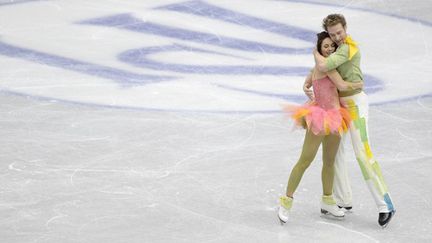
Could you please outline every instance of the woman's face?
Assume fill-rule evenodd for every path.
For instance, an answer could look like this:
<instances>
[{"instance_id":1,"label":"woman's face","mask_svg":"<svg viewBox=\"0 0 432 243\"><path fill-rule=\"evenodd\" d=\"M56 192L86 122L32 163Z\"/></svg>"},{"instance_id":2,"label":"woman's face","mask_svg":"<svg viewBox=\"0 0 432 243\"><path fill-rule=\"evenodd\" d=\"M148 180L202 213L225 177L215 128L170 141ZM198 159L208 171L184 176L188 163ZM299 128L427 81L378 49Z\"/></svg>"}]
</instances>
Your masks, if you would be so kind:
<instances>
[{"instance_id":1,"label":"woman's face","mask_svg":"<svg viewBox=\"0 0 432 243\"><path fill-rule=\"evenodd\" d=\"M336 44L328 37L324 39L321 44L321 51L323 56L326 57L327 57L334 52L336 48Z\"/></svg>"}]
</instances>

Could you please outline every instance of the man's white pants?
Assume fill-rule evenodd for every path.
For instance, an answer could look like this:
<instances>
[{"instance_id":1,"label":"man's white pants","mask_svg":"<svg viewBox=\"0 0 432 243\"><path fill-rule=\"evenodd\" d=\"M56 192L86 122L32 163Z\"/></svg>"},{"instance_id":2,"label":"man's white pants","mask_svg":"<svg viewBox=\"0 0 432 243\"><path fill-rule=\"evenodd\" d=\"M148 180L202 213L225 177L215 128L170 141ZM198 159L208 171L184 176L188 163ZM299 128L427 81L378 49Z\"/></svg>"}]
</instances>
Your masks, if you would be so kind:
<instances>
[{"instance_id":1,"label":"man's white pants","mask_svg":"<svg viewBox=\"0 0 432 243\"><path fill-rule=\"evenodd\" d=\"M349 130L351 140L358 164L360 168L364 178L380 212L388 212L394 210L393 204L383 177L378 163L374 158L369 145L367 124L368 118L368 98L366 94L362 92L352 96L340 98L341 103L350 113L353 119L350 125ZM343 135L335 161L335 175L333 189L334 198L340 206L352 206L352 192L346 165L345 156L344 144L348 136Z\"/></svg>"},{"instance_id":2,"label":"man's white pants","mask_svg":"<svg viewBox=\"0 0 432 243\"><path fill-rule=\"evenodd\" d=\"M349 134L347 133L342 135L339 148L336 156L334 166L335 172L334 176L333 193L334 198L339 206L348 207L352 207L352 191L349 177L345 160L345 150L346 142L349 138Z\"/></svg>"}]
</instances>

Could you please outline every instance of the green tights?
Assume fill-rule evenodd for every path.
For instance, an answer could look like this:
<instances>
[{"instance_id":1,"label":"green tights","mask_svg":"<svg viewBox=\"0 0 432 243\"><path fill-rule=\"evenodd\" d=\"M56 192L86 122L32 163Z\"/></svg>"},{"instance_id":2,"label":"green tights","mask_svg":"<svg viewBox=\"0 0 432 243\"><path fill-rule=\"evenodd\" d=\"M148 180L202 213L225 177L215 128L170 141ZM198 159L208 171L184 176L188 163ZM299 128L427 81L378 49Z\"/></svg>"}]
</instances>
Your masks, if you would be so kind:
<instances>
[{"instance_id":1,"label":"green tights","mask_svg":"<svg viewBox=\"0 0 432 243\"><path fill-rule=\"evenodd\" d=\"M332 195L333 184L334 176L334 163L336 155L340 142L340 136L331 134L326 136L317 136L307 129L302 150L300 157L298 161L292 170L289 179L286 193L288 197L292 198L294 193L297 188L306 169L307 169L314 159L321 143L322 143L323 147L322 149L323 153L323 164L321 176L322 182L323 191L323 195Z\"/></svg>"}]
</instances>

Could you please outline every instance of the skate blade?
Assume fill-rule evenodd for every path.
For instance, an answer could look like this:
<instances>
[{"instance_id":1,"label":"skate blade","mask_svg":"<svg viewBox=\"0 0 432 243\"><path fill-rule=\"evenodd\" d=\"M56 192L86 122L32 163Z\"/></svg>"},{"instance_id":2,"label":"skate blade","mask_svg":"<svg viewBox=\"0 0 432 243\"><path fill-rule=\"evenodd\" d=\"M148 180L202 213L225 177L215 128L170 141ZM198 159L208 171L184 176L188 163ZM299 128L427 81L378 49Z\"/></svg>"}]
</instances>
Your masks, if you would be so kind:
<instances>
[{"instance_id":1,"label":"skate blade","mask_svg":"<svg viewBox=\"0 0 432 243\"><path fill-rule=\"evenodd\" d=\"M344 215L342 216L336 216L327 211L328 210L321 209L321 216L327 219L334 220L342 220L344 219Z\"/></svg>"},{"instance_id":2,"label":"skate blade","mask_svg":"<svg viewBox=\"0 0 432 243\"><path fill-rule=\"evenodd\" d=\"M343 209L347 211L351 211L353 207L351 206L346 206L348 207L342 206L337 205L339 209Z\"/></svg>"},{"instance_id":3,"label":"skate blade","mask_svg":"<svg viewBox=\"0 0 432 243\"><path fill-rule=\"evenodd\" d=\"M284 220L279 219L281 226L282 226L287 222L282 221Z\"/></svg>"},{"instance_id":4,"label":"skate blade","mask_svg":"<svg viewBox=\"0 0 432 243\"><path fill-rule=\"evenodd\" d=\"M344 213L353 213L353 211L352 207L344 207L338 206L340 209L344 211Z\"/></svg>"},{"instance_id":5,"label":"skate blade","mask_svg":"<svg viewBox=\"0 0 432 243\"><path fill-rule=\"evenodd\" d=\"M278 218L280 222L281 226L283 226L286 222L287 221L283 221L278 215Z\"/></svg>"},{"instance_id":6,"label":"skate blade","mask_svg":"<svg viewBox=\"0 0 432 243\"><path fill-rule=\"evenodd\" d=\"M353 212L353 211L351 208L350 210L344 209L344 213L347 214L345 213L352 214Z\"/></svg>"},{"instance_id":7,"label":"skate blade","mask_svg":"<svg viewBox=\"0 0 432 243\"><path fill-rule=\"evenodd\" d=\"M389 221L384 225L381 226L383 230L384 229L387 227L391 220Z\"/></svg>"},{"instance_id":8,"label":"skate blade","mask_svg":"<svg viewBox=\"0 0 432 243\"><path fill-rule=\"evenodd\" d=\"M383 228L381 229L385 229L391 221L392 220L394 216L396 211L394 211L392 216L388 222L384 225L380 226Z\"/></svg>"}]
</instances>

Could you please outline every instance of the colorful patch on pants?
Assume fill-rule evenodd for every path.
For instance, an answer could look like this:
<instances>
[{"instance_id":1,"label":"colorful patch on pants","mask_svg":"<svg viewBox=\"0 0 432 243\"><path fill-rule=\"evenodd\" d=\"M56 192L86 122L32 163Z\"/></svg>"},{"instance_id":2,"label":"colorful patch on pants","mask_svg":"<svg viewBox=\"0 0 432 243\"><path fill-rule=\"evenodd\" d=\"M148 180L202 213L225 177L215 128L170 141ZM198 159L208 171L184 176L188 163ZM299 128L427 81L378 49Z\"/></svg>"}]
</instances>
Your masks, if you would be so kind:
<instances>
[{"instance_id":1,"label":"colorful patch on pants","mask_svg":"<svg viewBox=\"0 0 432 243\"><path fill-rule=\"evenodd\" d=\"M392 203L391 199L388 193L387 192L384 196L384 200L387 205L387 206L390 211L394 211L394 207Z\"/></svg>"}]
</instances>

